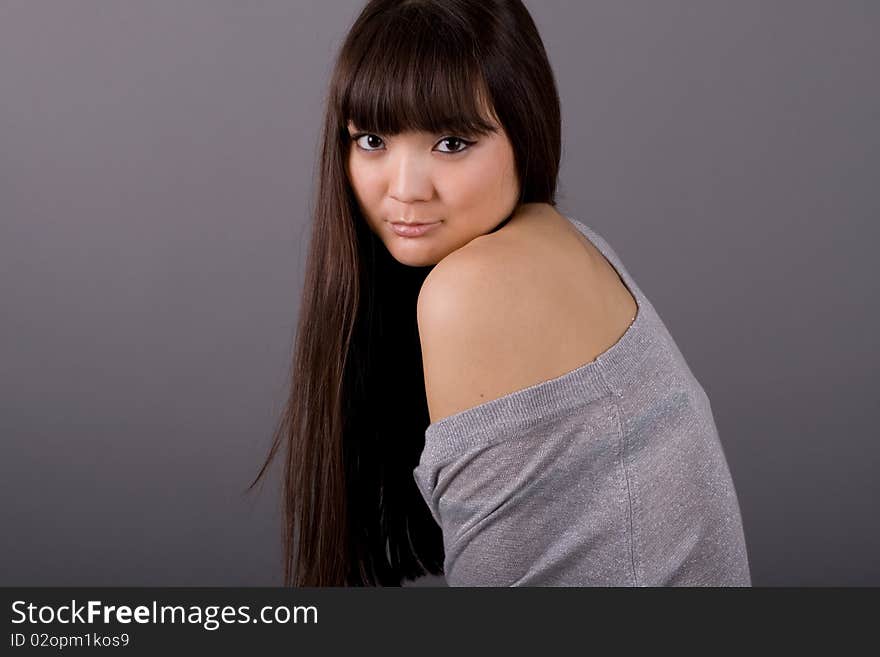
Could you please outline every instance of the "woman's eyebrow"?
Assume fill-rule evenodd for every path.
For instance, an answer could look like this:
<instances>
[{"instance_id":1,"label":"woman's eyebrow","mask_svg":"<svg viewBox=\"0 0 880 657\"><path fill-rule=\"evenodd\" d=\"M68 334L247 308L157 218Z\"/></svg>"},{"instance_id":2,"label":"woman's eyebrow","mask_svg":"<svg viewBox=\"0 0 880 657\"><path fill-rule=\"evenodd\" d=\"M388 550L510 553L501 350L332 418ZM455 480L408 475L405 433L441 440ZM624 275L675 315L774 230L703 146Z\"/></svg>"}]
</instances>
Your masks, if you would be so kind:
<instances>
[{"instance_id":1,"label":"woman's eyebrow","mask_svg":"<svg viewBox=\"0 0 880 657\"><path fill-rule=\"evenodd\" d=\"M435 133L420 130L412 131L420 134L424 133L427 139L434 139L450 135L459 135L457 134L465 135L464 131L460 133L451 129L441 130ZM383 133L370 132L369 131L360 129L353 121L348 121L347 126L347 130L351 133L349 134L362 133L376 134L379 135Z\"/></svg>"}]
</instances>

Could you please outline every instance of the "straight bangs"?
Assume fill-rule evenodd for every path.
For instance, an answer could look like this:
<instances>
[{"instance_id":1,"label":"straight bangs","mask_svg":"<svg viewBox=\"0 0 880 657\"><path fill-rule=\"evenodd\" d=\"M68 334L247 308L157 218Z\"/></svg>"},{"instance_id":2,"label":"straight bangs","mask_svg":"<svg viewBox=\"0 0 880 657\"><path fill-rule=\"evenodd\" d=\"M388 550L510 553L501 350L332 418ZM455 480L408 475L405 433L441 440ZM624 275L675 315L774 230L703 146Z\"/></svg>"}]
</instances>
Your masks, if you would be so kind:
<instances>
[{"instance_id":1,"label":"straight bangs","mask_svg":"<svg viewBox=\"0 0 880 657\"><path fill-rule=\"evenodd\" d=\"M343 118L342 131L350 120L360 130L378 134L393 135L409 131L422 131L434 134L453 134L465 137L475 137L498 131L500 124L495 113L474 46L475 39L468 33L465 25L455 24L447 12L434 12L410 5L372 22L360 35L358 61L339 96L338 116Z\"/></svg>"}]
</instances>

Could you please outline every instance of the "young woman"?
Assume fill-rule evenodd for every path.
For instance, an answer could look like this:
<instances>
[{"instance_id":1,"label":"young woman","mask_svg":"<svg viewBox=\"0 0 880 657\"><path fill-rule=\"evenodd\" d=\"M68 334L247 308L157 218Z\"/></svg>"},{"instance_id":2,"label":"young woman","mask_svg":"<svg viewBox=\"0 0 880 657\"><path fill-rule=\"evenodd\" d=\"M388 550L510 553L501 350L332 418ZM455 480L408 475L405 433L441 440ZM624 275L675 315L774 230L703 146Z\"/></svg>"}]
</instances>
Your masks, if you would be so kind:
<instances>
[{"instance_id":1,"label":"young woman","mask_svg":"<svg viewBox=\"0 0 880 657\"><path fill-rule=\"evenodd\" d=\"M285 583L299 586L397 585L426 573L444 574L449 585L751 585L738 501L707 398L655 310L606 241L588 226L559 212L554 199L561 151L560 106L554 79L539 33L521 0L371 0L356 20L339 52L327 99L318 186L288 402L260 476L284 447Z\"/></svg>"}]
</instances>

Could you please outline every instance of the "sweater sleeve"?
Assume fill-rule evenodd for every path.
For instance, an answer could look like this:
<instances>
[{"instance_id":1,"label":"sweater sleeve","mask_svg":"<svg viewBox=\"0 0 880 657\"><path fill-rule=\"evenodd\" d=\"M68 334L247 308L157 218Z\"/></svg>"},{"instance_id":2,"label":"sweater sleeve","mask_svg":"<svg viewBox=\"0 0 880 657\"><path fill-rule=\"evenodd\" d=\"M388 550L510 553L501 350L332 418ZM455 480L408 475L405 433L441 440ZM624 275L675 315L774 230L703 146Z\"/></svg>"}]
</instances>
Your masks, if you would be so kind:
<instances>
[{"instance_id":1,"label":"sweater sleeve","mask_svg":"<svg viewBox=\"0 0 880 657\"><path fill-rule=\"evenodd\" d=\"M420 489L442 531L445 551L444 572L449 586L521 586L600 585L631 586L634 580L631 550L630 511L621 459L620 435L606 400L599 400L578 412L522 429L511 428L502 436L469 437L470 446L451 455L436 455L427 450L414 474Z\"/></svg>"}]
</instances>

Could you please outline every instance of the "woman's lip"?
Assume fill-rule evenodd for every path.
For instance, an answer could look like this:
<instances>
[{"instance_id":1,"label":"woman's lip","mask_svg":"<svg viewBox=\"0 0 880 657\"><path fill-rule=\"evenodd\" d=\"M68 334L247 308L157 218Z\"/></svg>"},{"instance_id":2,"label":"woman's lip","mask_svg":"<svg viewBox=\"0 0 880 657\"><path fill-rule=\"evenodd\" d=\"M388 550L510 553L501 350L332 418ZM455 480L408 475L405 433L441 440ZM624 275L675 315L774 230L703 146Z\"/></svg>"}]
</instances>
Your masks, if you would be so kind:
<instances>
[{"instance_id":1,"label":"woman's lip","mask_svg":"<svg viewBox=\"0 0 880 657\"><path fill-rule=\"evenodd\" d=\"M405 237L418 237L428 232L441 223L440 221L435 221L437 222L421 223L391 222L391 228L396 234Z\"/></svg>"}]
</instances>

